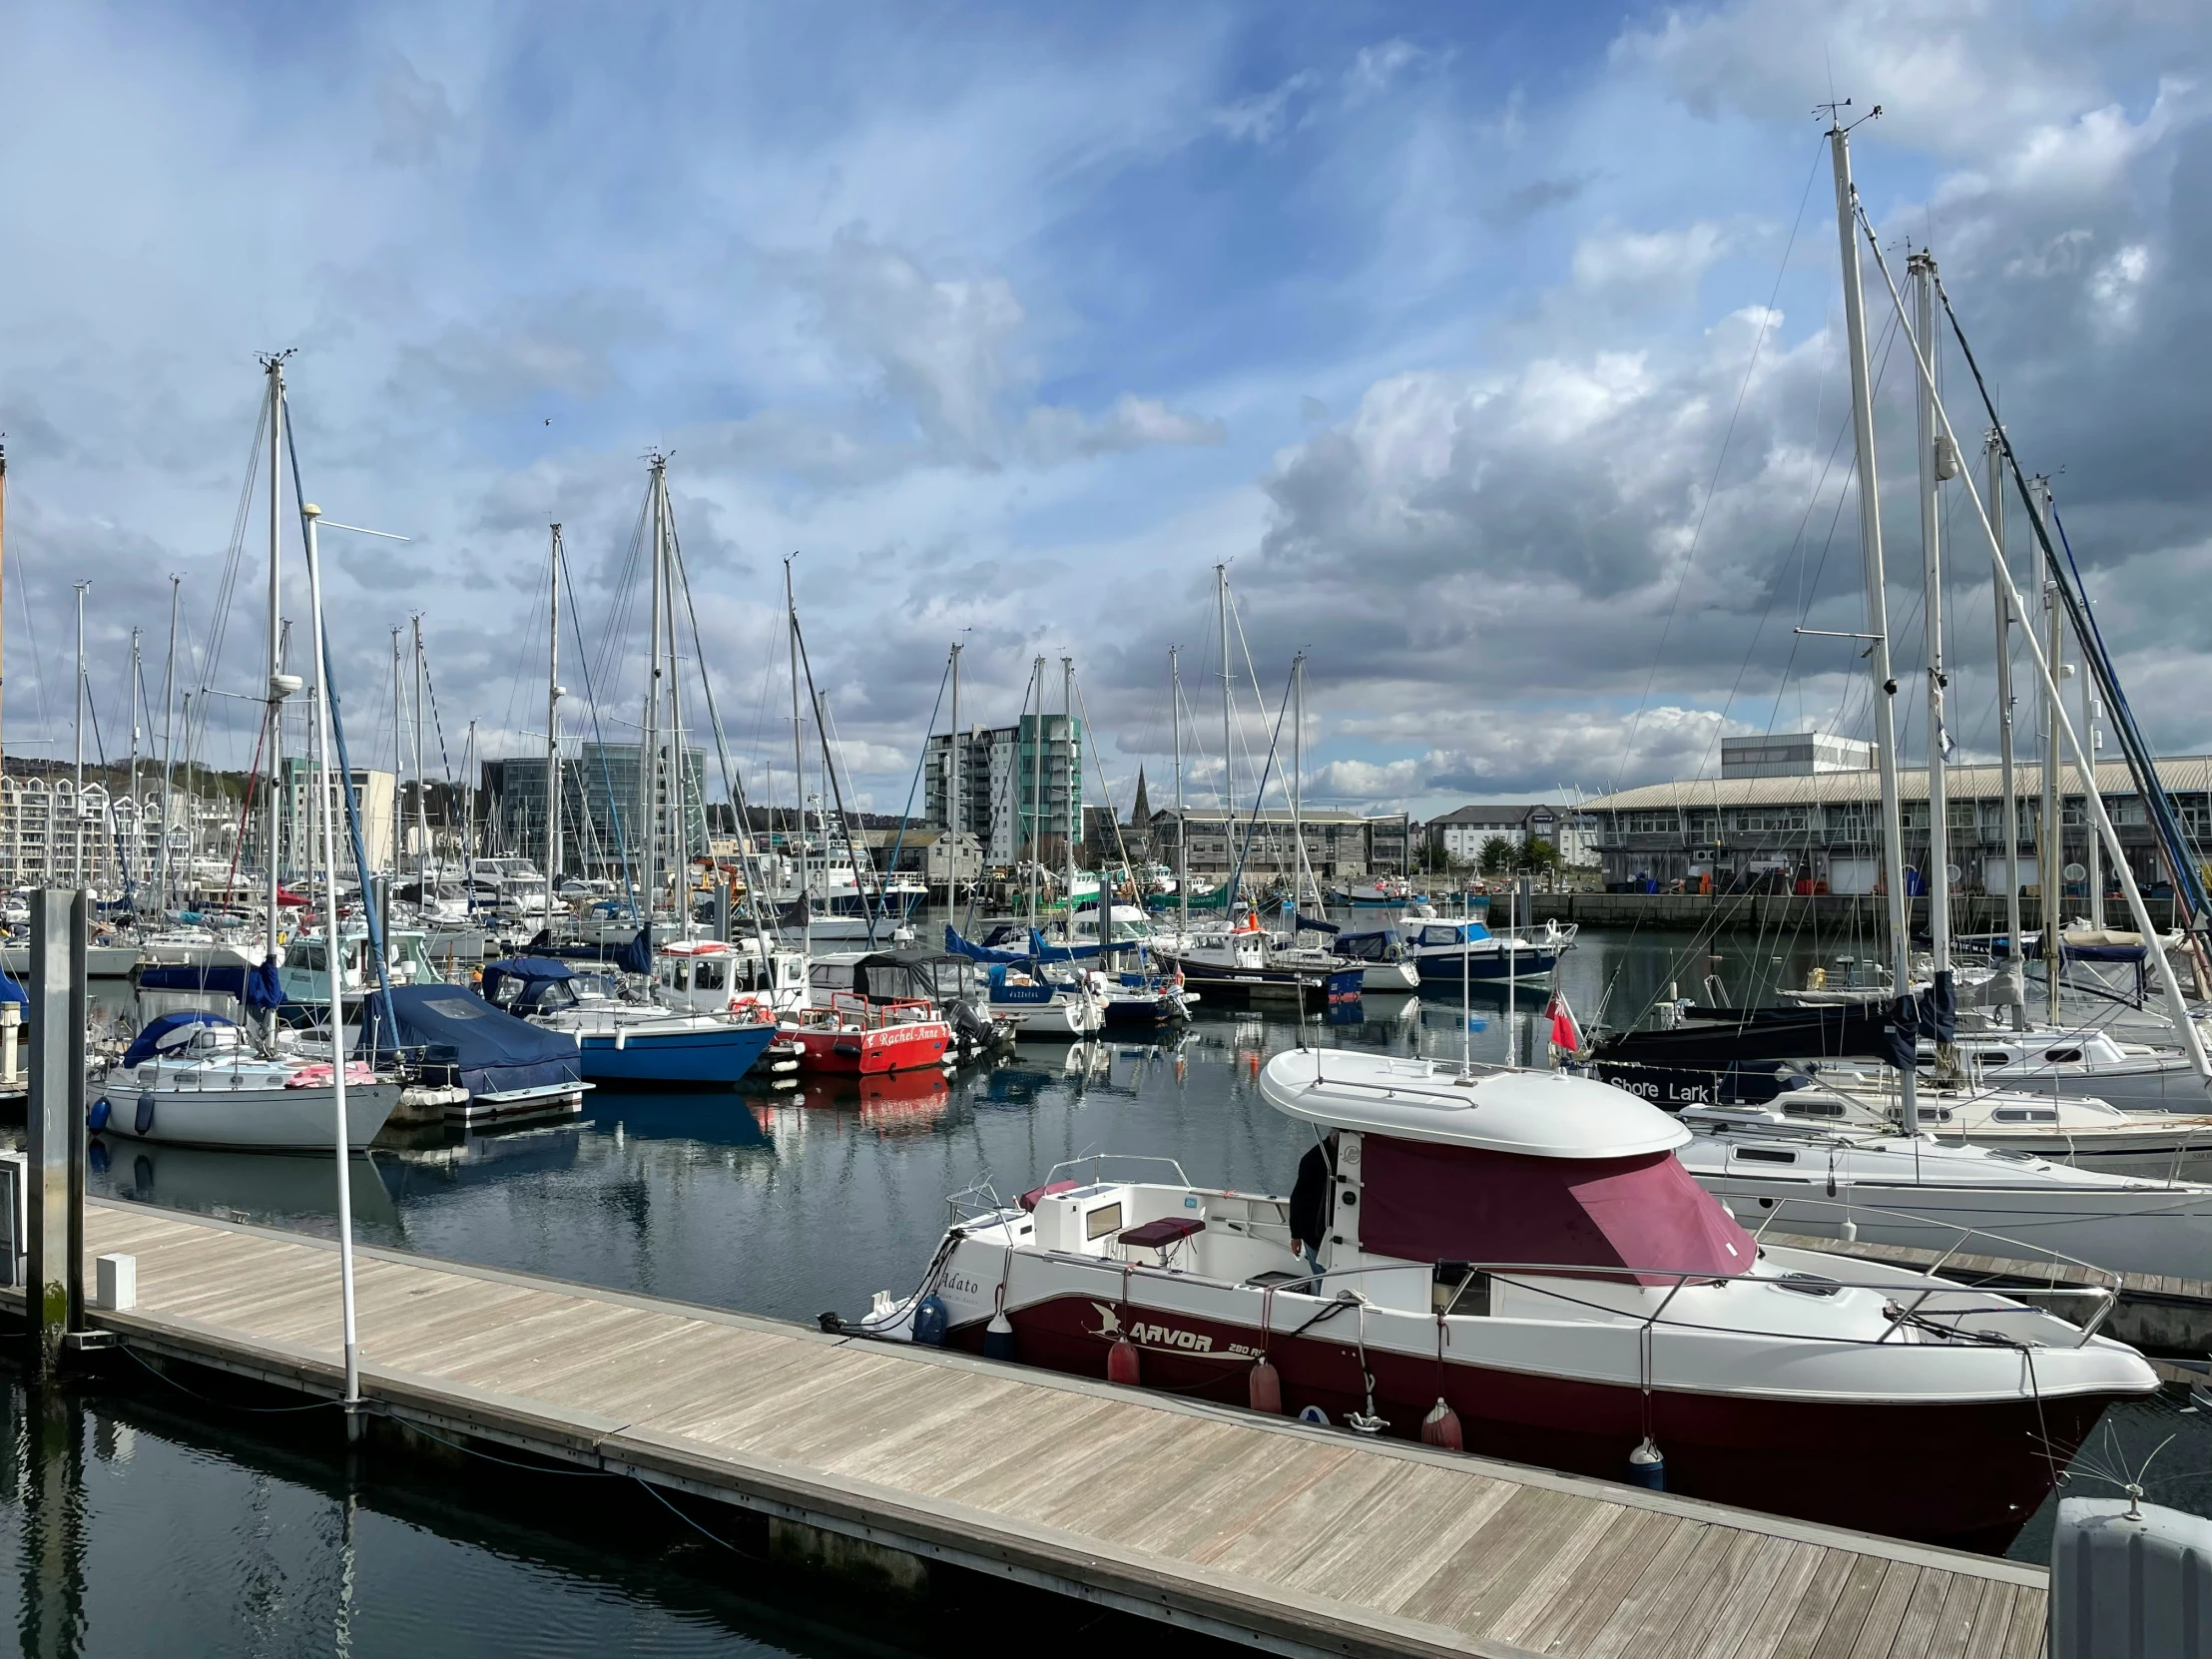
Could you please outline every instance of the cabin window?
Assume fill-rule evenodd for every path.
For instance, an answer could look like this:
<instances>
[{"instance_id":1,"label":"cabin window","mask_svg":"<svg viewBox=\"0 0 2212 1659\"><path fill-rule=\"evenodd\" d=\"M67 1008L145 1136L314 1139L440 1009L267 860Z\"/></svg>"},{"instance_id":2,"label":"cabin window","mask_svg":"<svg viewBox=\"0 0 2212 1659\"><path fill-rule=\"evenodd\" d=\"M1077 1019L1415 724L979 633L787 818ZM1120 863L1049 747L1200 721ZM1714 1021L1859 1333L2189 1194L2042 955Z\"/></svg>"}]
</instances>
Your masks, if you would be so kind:
<instances>
[{"instance_id":1,"label":"cabin window","mask_svg":"<svg viewBox=\"0 0 2212 1659\"><path fill-rule=\"evenodd\" d=\"M1103 1236L1119 1232L1122 1227L1122 1205L1118 1202L1102 1206L1085 1213L1086 1240L1095 1240Z\"/></svg>"},{"instance_id":2,"label":"cabin window","mask_svg":"<svg viewBox=\"0 0 2212 1659\"><path fill-rule=\"evenodd\" d=\"M1998 1108L1991 1114L1995 1121L2009 1123L2057 1123L2057 1111L2052 1108Z\"/></svg>"},{"instance_id":3,"label":"cabin window","mask_svg":"<svg viewBox=\"0 0 2212 1659\"><path fill-rule=\"evenodd\" d=\"M1734 1150L1738 1160L1782 1164L1794 1164L1797 1160L1797 1153L1767 1148L1739 1147Z\"/></svg>"},{"instance_id":4,"label":"cabin window","mask_svg":"<svg viewBox=\"0 0 2212 1659\"><path fill-rule=\"evenodd\" d=\"M726 988L724 966L720 960L703 960L693 963L693 985L696 990L719 991Z\"/></svg>"},{"instance_id":5,"label":"cabin window","mask_svg":"<svg viewBox=\"0 0 2212 1659\"><path fill-rule=\"evenodd\" d=\"M2007 1051L1983 1051L1976 1055L1977 1062L1985 1067L2000 1067L2012 1063L2012 1056Z\"/></svg>"},{"instance_id":6,"label":"cabin window","mask_svg":"<svg viewBox=\"0 0 2212 1659\"><path fill-rule=\"evenodd\" d=\"M1841 1118L1847 1110L1842 1103L1831 1101L1809 1101L1801 1102L1791 1101L1786 1103L1785 1109L1788 1115Z\"/></svg>"},{"instance_id":7,"label":"cabin window","mask_svg":"<svg viewBox=\"0 0 2212 1659\"><path fill-rule=\"evenodd\" d=\"M2082 1050L2078 1048L2055 1048L2044 1052L2043 1059L2048 1062L2062 1064L2079 1063L2082 1059Z\"/></svg>"}]
</instances>

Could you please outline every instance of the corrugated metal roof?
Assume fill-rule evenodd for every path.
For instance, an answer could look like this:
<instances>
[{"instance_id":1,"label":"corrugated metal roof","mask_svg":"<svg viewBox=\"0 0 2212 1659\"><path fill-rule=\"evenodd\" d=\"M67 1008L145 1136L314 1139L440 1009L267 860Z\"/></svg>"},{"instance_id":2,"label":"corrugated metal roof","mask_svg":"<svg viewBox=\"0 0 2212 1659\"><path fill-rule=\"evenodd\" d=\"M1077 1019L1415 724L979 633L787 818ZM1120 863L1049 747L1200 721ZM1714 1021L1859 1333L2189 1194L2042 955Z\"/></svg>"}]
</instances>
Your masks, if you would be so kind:
<instances>
[{"instance_id":1,"label":"corrugated metal roof","mask_svg":"<svg viewBox=\"0 0 2212 1659\"><path fill-rule=\"evenodd\" d=\"M1880 801L1880 772L1871 769L1779 778L1694 780L1646 786L1587 801L1583 812L1614 812L1677 809L1868 803ZM2187 756L2157 761L2161 783L2170 794L2212 793L2212 756ZM1946 769L1947 796L1952 800L2001 800L2001 770L1995 766L1953 766ZM2097 767L2099 794L2116 797L2136 794L2133 777L2124 763L2104 762ZM1928 799L1928 772L1918 767L1900 772L1901 799L1912 803ZM2041 793L2041 766L2021 763L2015 767L2015 786L2021 798L2035 798ZM2080 794L2075 769L2063 766L2058 774L2061 793Z\"/></svg>"}]
</instances>

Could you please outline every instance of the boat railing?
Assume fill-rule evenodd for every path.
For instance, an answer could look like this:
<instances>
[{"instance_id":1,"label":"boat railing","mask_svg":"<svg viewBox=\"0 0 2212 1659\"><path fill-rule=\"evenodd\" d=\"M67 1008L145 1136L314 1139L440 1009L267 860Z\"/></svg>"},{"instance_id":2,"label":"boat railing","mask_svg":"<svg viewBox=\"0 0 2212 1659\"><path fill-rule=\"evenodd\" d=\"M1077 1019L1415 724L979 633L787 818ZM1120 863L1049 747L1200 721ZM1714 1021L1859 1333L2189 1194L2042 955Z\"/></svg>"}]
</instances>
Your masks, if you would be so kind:
<instances>
[{"instance_id":1,"label":"boat railing","mask_svg":"<svg viewBox=\"0 0 2212 1659\"><path fill-rule=\"evenodd\" d=\"M1636 1332L1643 1379L1650 1384L1652 1331L1659 1329L1759 1336L1759 1329L1665 1317L1689 1285L1759 1283L1813 1297L1831 1297L1848 1289L1884 1292L1882 1336L1821 1336L1821 1340L1879 1349L1903 1329L1936 1325L1958 1339L2020 1345L2014 1335L1966 1330L1966 1321L2046 1313L2080 1332L2071 1348L2086 1348L2118 1301L2119 1273L2106 1285L2047 1285L2027 1292L2038 1299L2095 1303L2086 1321L2065 1321L2055 1312L1995 1291L1934 1279L1934 1270L1900 1267L1908 1279L1835 1279L1828 1274L1789 1274L1754 1281L1704 1268L1650 1268L1556 1261L1404 1261L1326 1270L1260 1285L1274 1297L1287 1293L1386 1312L1407 1312L1368 1300L1351 1282L1376 1274L1452 1270L1463 1275L1447 1304L1425 1316L1442 1321L1486 1319L1486 1314L1460 1314L1456 1309L1471 1287L1489 1279L1507 1279L1518 1289L1622 1321ZM1647 1314L1573 1295L1558 1284L1532 1281L1600 1281L1667 1290ZM1166 1286L1188 1283L1188 1274L1135 1261L1083 1256L1084 1264L1117 1273L1125 1302L1132 1281L1155 1279ZM1984 1293L1989 1303L1954 1303ZM1933 1311L1928 1307L1937 1296L1947 1300Z\"/></svg>"},{"instance_id":2,"label":"boat railing","mask_svg":"<svg viewBox=\"0 0 2212 1659\"><path fill-rule=\"evenodd\" d=\"M1787 1209L1822 1209L1839 1213L1847 1223L1859 1216L1906 1221L1915 1225L1956 1235L1929 1267L1911 1264L1912 1270L1934 1276L1964 1250L1969 1241L1979 1240L2004 1246L2010 1251L2027 1252L2027 1256L1980 1252L2003 1262L2023 1275L2038 1267L2054 1270L2069 1270L2105 1281L2105 1293L2115 1298L2124 1285L2124 1275L2050 1249L2049 1245L2028 1243L1962 1223L1943 1220L1921 1213L1865 1204L1856 1200L1803 1197L1793 1194L1779 1197L1751 1236L1761 1242ZM2051 1283L2036 1295L2059 1292L2055 1271L2044 1275Z\"/></svg>"},{"instance_id":3,"label":"boat railing","mask_svg":"<svg viewBox=\"0 0 2212 1659\"><path fill-rule=\"evenodd\" d=\"M1085 1169L1090 1171L1091 1184L1098 1183L1100 1167L1109 1164L1142 1164L1162 1166L1172 1170L1180 1186L1195 1189L1178 1161L1166 1156L1104 1153L1091 1153L1057 1163L1048 1171L1045 1180L1046 1185L1061 1178L1062 1171Z\"/></svg>"}]
</instances>

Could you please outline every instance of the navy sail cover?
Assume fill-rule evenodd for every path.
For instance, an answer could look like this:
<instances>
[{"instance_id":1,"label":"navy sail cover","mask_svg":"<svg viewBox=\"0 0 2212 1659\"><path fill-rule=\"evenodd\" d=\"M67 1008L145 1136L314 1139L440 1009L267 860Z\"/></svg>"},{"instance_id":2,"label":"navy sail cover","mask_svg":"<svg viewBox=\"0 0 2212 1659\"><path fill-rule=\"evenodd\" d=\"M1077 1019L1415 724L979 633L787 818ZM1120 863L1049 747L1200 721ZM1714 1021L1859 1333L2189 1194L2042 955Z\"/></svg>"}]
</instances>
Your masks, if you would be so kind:
<instances>
[{"instance_id":1,"label":"navy sail cover","mask_svg":"<svg viewBox=\"0 0 2212 1659\"><path fill-rule=\"evenodd\" d=\"M426 1058L456 1065L462 1085L473 1094L488 1094L573 1083L580 1079L579 1050L574 1038L507 1015L467 989L450 985L395 986L365 998L364 1042L373 1052L386 1053L396 1049L423 1049Z\"/></svg>"}]
</instances>

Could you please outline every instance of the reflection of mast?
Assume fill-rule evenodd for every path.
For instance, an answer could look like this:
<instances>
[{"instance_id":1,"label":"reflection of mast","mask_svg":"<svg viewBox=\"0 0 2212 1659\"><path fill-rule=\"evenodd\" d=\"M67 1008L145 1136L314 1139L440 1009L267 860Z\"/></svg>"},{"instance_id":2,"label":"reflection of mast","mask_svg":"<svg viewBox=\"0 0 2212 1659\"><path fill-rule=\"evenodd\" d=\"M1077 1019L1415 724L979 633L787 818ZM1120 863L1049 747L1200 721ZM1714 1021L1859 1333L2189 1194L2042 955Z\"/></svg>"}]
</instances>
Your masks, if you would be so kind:
<instances>
[{"instance_id":1,"label":"reflection of mast","mask_svg":"<svg viewBox=\"0 0 2212 1659\"><path fill-rule=\"evenodd\" d=\"M554 896L558 888L561 857L561 792L559 703L563 694L559 681L559 638L562 547L561 526L557 523L550 526L549 631L546 862L547 898L547 926L553 926Z\"/></svg>"}]
</instances>

